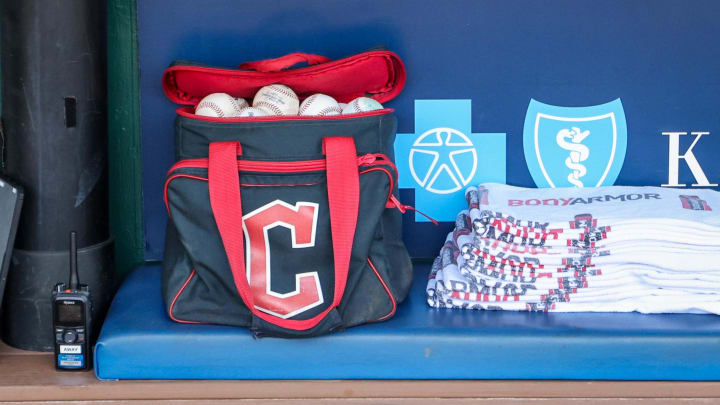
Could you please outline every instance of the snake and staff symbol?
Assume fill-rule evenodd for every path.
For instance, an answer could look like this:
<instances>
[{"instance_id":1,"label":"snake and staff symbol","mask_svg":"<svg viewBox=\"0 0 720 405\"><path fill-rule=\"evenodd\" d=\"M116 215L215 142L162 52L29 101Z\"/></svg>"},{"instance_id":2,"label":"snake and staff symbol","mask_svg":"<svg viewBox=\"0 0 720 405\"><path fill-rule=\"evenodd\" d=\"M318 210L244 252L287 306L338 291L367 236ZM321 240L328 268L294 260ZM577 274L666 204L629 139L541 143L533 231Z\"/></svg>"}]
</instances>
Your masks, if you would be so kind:
<instances>
[{"instance_id":1,"label":"snake and staff symbol","mask_svg":"<svg viewBox=\"0 0 720 405\"><path fill-rule=\"evenodd\" d=\"M590 130L582 131L577 126L570 129L563 129L559 131L556 136L556 141L559 146L564 149L570 151L569 155L565 161L565 165L573 171L568 175L567 180L576 187L585 187L580 178L587 174L587 168L580 163L588 159L590 153L589 148L581 143L590 133Z\"/></svg>"}]
</instances>

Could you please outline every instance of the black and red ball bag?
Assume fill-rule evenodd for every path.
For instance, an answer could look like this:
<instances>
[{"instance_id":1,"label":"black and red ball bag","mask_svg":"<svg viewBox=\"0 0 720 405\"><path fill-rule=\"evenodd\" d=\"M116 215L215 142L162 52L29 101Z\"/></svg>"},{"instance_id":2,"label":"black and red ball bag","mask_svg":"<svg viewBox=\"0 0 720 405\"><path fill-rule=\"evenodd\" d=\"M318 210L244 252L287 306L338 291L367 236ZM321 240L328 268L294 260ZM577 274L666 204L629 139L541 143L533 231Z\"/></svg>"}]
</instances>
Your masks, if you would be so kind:
<instances>
[{"instance_id":1,"label":"black and red ball bag","mask_svg":"<svg viewBox=\"0 0 720 405\"><path fill-rule=\"evenodd\" d=\"M294 337L318 335L364 323L389 319L408 292L412 276L411 261L401 238L401 205L397 199L397 172L392 157L397 122L391 109L331 117L278 116L246 118L212 118L193 115L194 107L206 94L221 92L251 100L260 87L278 82L292 87L301 100L315 93L324 93L346 103L359 96L369 96L383 103L397 96L405 83L405 70L398 56L386 50L374 50L336 61L315 55L295 53L276 59L246 63L235 69L214 68L185 61L175 63L164 73L163 86L169 99L184 106L177 110L175 147L177 163L170 169L165 186L165 199L170 219L167 234L163 281L164 297L170 317L177 322L249 326L255 334ZM306 62L308 66L293 68L299 62Z\"/></svg>"}]
</instances>

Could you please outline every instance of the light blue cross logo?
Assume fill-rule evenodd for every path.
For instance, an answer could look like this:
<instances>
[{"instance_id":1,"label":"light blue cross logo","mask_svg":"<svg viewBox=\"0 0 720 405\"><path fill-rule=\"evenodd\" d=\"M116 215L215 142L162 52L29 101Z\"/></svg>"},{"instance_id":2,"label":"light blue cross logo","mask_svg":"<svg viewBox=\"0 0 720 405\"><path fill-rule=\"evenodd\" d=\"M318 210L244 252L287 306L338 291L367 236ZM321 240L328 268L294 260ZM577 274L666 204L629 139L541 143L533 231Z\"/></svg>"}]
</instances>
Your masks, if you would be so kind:
<instances>
[{"instance_id":1,"label":"light blue cross logo","mask_svg":"<svg viewBox=\"0 0 720 405\"><path fill-rule=\"evenodd\" d=\"M469 186L485 182L506 183L506 135L502 133L472 133L471 116L471 100L415 100L415 134L398 134L395 143L396 162L399 173L399 188L414 188L416 208L439 221L453 221L460 210L468 208L464 198L464 190ZM415 222L428 222L424 216L416 214Z\"/></svg>"}]
</instances>

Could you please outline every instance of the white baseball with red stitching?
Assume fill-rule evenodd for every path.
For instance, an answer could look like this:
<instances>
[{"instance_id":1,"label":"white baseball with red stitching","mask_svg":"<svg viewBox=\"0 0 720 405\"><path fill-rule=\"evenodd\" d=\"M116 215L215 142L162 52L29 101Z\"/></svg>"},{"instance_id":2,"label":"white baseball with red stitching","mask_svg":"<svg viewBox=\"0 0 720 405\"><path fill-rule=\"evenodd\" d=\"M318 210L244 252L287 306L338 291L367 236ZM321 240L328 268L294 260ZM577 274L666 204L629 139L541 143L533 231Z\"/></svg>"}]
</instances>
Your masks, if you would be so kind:
<instances>
[{"instance_id":1,"label":"white baseball with red stitching","mask_svg":"<svg viewBox=\"0 0 720 405\"><path fill-rule=\"evenodd\" d=\"M305 116L328 116L339 115L342 111L338 103L333 97L318 93L312 95L304 100L300 106L298 115Z\"/></svg>"},{"instance_id":2,"label":"white baseball with red stitching","mask_svg":"<svg viewBox=\"0 0 720 405\"><path fill-rule=\"evenodd\" d=\"M213 93L203 98L197 105L195 110L195 114L198 115L212 117L220 117L222 118L235 117L240 113L241 109L236 100L236 99L225 93Z\"/></svg>"},{"instance_id":3,"label":"white baseball with red stitching","mask_svg":"<svg viewBox=\"0 0 720 405\"><path fill-rule=\"evenodd\" d=\"M383 109L383 106L377 101L373 99L366 97L358 97L350 102L342 111L342 114L355 114L368 111Z\"/></svg>"},{"instance_id":4,"label":"white baseball with red stitching","mask_svg":"<svg viewBox=\"0 0 720 405\"><path fill-rule=\"evenodd\" d=\"M243 98L235 98L235 100L240 110L241 111L246 108L250 107L250 104Z\"/></svg>"},{"instance_id":5,"label":"white baseball with red stitching","mask_svg":"<svg viewBox=\"0 0 720 405\"><path fill-rule=\"evenodd\" d=\"M238 117L262 117L270 115L265 111L259 108L251 107L247 107L243 109L242 109Z\"/></svg>"},{"instance_id":6,"label":"white baseball with red stitching","mask_svg":"<svg viewBox=\"0 0 720 405\"><path fill-rule=\"evenodd\" d=\"M253 101L253 107L263 109L271 115L297 115L299 110L299 99L292 89L287 86L280 84L274 84L261 88L256 94Z\"/></svg>"}]
</instances>

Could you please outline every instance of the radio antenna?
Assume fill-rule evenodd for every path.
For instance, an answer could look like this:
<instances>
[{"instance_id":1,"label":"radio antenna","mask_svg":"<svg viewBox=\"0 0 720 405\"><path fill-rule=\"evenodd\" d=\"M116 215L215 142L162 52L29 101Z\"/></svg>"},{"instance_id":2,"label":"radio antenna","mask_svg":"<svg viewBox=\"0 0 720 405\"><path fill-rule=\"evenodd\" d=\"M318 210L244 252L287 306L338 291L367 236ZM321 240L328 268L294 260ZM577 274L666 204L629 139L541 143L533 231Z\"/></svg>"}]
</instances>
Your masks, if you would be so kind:
<instances>
[{"instance_id":1,"label":"radio antenna","mask_svg":"<svg viewBox=\"0 0 720 405\"><path fill-rule=\"evenodd\" d=\"M79 281L77 265L77 253L76 232L71 230L70 235L70 275L69 288L73 290L79 290Z\"/></svg>"}]
</instances>

